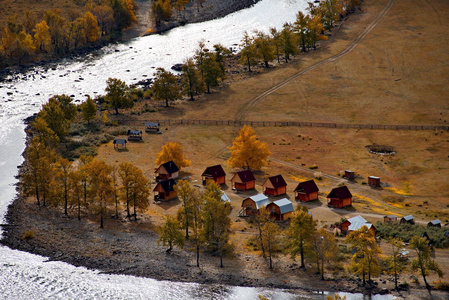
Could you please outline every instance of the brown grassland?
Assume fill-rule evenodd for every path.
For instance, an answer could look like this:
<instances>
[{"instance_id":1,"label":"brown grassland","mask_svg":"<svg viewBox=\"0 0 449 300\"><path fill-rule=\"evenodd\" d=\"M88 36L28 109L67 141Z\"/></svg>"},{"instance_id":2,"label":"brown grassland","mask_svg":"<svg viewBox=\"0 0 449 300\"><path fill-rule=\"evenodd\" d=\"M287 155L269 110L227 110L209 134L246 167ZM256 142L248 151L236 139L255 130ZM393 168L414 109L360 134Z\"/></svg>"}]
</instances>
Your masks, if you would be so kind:
<instances>
[{"instance_id":1,"label":"brown grassland","mask_svg":"<svg viewBox=\"0 0 449 300\"><path fill-rule=\"evenodd\" d=\"M138 120L177 119L201 119L269 121L297 121L374 124L447 125L449 121L449 31L449 1L396 0L390 10L371 32L350 52L299 77L259 101L247 110L247 104L255 97L304 69L341 52L371 23L387 4L387 0L364 0L363 11L352 15L335 30L329 40L319 50L297 56L291 63L273 66L268 70L260 69L254 74L241 73L227 80L224 86L198 98L195 102L178 101L168 108L156 107L156 112L124 116ZM282 174L288 183L288 197L294 199L293 190L299 180L315 178L317 172L330 175L317 182L320 189L320 202L307 205L321 226L333 224L342 218L361 214L371 222L380 221L384 214L412 215L422 223L438 218L445 224L449 222L449 132L423 131L368 130L292 127L255 127L258 138L267 143L272 153L268 166L257 174L257 192L262 192L261 184L267 176ZM140 167L149 178L154 176L156 154L166 142L175 141L182 145L186 158L192 160L191 166L183 170L180 177L189 179L195 185L201 185L201 174L208 165L222 164L227 174L228 186L223 188L230 198L233 208L231 218L233 222L232 241L236 247L238 266L234 272L206 268L209 273L231 272L236 278L242 274L252 278L274 278L272 283L265 279L255 285L269 284L299 287L320 286L320 280L310 285L303 272L282 282L274 277L292 276L289 267L293 262L288 256L275 261L275 271L270 271L247 243L254 230L245 218L240 220L237 215L243 198L252 193L236 193L231 190L229 179L236 170L227 166L228 150L239 128L228 126L163 126L161 135L144 134L144 143L128 143L126 151L116 151L111 143L100 146L97 156L112 164L129 161ZM327 208L325 196L332 188L341 183L346 183L356 199L352 209L336 210ZM150 205L141 218L142 222L149 219L151 229L162 223L164 214L175 214L181 204L178 200L166 203ZM374 144L393 146L397 153L389 156L369 153L366 146ZM435 258L443 270L449 270L449 251L437 249ZM373 189L364 184L370 175L379 176L384 184L382 189ZM341 170L354 170L358 176L354 184L341 178ZM392 288L392 282L387 280L381 287ZM333 289L335 282L319 288ZM403 275L402 280L410 282L410 274ZM180 274L176 280L192 280L188 276L184 279ZM447 271L442 280L449 282L449 275ZM132 231L122 225L120 231ZM412 293L406 297L422 298ZM316 170L308 169L313 165L319 166ZM244 286L249 282L235 281ZM438 280L432 274L429 281ZM193 256L188 264L194 265ZM224 264L236 264L230 260ZM140 126L131 129L144 129ZM383 279L391 278L384 274Z\"/></svg>"},{"instance_id":2,"label":"brown grassland","mask_svg":"<svg viewBox=\"0 0 449 300\"><path fill-rule=\"evenodd\" d=\"M232 120L243 116L248 121L298 121L377 124L446 125L449 120L448 76L449 66L448 40L449 4L444 1L396 1L390 11L370 33L348 54L309 72L262 99L247 112L244 106L253 98L305 68L343 51L386 5L388 1L366 1L363 5L363 12L352 16L339 28L335 29L330 41L317 51L300 55L291 63L273 67L268 71L262 70L256 75L242 75L231 78L224 87L201 97L193 103L180 101L170 108L161 108L156 112L133 118L154 120L167 118ZM271 162L257 176L258 192L262 191L260 185L268 175L283 174L287 181L290 199L298 180L313 178L316 171L334 176L318 182L321 192L321 203L308 206L322 225L329 225L345 217L363 213L372 222L379 221L381 216L392 213L400 216L412 214L422 223L438 218L444 223L449 223L449 132L277 127L256 127L258 138L267 143L272 153ZM145 135L143 144L128 144L128 151L116 153L111 144L100 147L99 156L110 163L132 161L142 168L148 176L152 176L156 154L164 143L174 141L181 143L187 157L193 164L181 173L195 184L200 184L202 171L209 165L222 163L228 175L234 172L225 162L229 154L226 147L230 146L239 128L189 125L163 127L163 135ZM339 175L341 170L352 169L361 177L348 186L356 197L353 211L333 211L326 207L325 194L335 186L345 181ZM157 225L167 213L176 214L178 204L151 205L148 213ZM235 223L233 239L238 251L246 251L247 221ZM365 146L379 144L393 146L397 154L386 156L369 153ZM236 194L227 187L226 191L231 198L234 207L232 219L236 220L242 198L248 195ZM379 176L388 187L373 189L363 184L369 175ZM438 250L437 260L448 268L447 250ZM318 165L318 170L307 170L310 165Z\"/></svg>"}]
</instances>

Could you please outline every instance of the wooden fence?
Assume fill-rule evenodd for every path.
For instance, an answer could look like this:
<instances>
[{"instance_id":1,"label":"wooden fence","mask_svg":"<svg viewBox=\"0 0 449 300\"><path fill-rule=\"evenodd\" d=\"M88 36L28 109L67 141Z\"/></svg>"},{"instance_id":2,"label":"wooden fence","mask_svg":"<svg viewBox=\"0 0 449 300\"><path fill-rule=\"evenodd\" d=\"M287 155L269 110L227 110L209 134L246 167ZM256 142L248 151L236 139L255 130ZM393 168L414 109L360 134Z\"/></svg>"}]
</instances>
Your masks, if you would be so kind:
<instances>
[{"instance_id":1,"label":"wooden fence","mask_svg":"<svg viewBox=\"0 0 449 300\"><path fill-rule=\"evenodd\" d=\"M166 120L118 120L119 125L138 126L143 126L145 122L158 122L162 126L189 125L220 126L235 126L240 127L246 124L255 127L281 127L285 126L292 127L316 127L331 128L354 129L373 129L396 130L444 130L449 131L449 126L443 125L439 126L431 125L396 125L362 124L327 123L309 122L294 122L290 121L286 122L276 121L246 121L224 120L200 120L178 119L171 120L170 118Z\"/></svg>"}]
</instances>

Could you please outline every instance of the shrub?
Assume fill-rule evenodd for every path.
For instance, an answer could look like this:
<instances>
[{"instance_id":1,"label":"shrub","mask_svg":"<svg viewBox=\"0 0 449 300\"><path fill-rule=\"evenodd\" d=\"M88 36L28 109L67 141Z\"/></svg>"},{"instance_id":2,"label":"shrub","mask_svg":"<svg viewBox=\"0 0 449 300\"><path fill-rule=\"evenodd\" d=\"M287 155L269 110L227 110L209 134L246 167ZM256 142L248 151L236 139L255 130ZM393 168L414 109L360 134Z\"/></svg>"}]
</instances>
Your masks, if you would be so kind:
<instances>
[{"instance_id":1,"label":"shrub","mask_svg":"<svg viewBox=\"0 0 449 300\"><path fill-rule=\"evenodd\" d=\"M434 282L433 281L434 287L434 289L445 291L449 291L449 282L439 280Z\"/></svg>"},{"instance_id":2,"label":"shrub","mask_svg":"<svg viewBox=\"0 0 449 300\"><path fill-rule=\"evenodd\" d=\"M318 169L318 166L314 164L314 165L309 166L309 169L313 170L314 169Z\"/></svg>"},{"instance_id":3,"label":"shrub","mask_svg":"<svg viewBox=\"0 0 449 300\"><path fill-rule=\"evenodd\" d=\"M24 240L28 240L27 241L31 239L34 239L35 235L35 234L34 230L30 229L26 231L22 234L21 238Z\"/></svg>"}]
</instances>

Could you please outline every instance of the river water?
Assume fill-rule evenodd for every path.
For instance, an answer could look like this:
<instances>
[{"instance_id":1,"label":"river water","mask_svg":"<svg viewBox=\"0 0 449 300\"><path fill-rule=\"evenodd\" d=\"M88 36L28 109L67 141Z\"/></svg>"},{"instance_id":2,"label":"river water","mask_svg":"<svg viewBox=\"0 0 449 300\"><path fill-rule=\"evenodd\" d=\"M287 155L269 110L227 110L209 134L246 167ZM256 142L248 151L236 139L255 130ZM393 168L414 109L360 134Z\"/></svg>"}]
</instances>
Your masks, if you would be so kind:
<instances>
[{"instance_id":1,"label":"river water","mask_svg":"<svg viewBox=\"0 0 449 300\"><path fill-rule=\"evenodd\" d=\"M86 95L104 94L105 82L110 77L119 78L130 84L152 76L157 67L169 68L176 63L180 63L186 58L192 56L200 40L204 40L209 47L216 43L221 43L228 48L239 44L244 31L262 30L267 32L269 27L281 28L284 22L293 22L298 11L304 11L307 6L306 0L262 0L252 7L232 14L224 18L177 28L164 34L137 38L123 44L111 45L80 59L65 60L51 67L38 67L25 73L14 76L11 81L0 83L0 223L3 223L8 204L14 199L17 168L21 163L25 136L23 119L39 111L40 107L53 95L63 93L74 96L76 101L84 101ZM254 288L169 282L131 276L109 275L59 262L49 262L46 258L0 246L0 299L199 299L258 299L259 293L271 299L323 299L324 295L310 294L263 288ZM365 299L361 294L347 294L348 299ZM378 296L373 299L391 299L391 296Z\"/></svg>"}]
</instances>

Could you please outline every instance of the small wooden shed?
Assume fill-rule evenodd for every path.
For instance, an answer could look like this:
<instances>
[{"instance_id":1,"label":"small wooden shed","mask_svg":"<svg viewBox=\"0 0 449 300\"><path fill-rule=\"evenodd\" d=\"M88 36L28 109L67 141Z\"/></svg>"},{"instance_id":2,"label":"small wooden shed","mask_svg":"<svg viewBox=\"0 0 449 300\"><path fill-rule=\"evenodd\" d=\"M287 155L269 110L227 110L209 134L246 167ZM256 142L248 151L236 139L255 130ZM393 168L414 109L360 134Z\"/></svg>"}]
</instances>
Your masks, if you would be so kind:
<instances>
[{"instance_id":1,"label":"small wooden shed","mask_svg":"<svg viewBox=\"0 0 449 300\"><path fill-rule=\"evenodd\" d=\"M126 149L126 145L127 141L126 139L114 139L114 141L113 139L114 149Z\"/></svg>"},{"instance_id":2,"label":"small wooden shed","mask_svg":"<svg viewBox=\"0 0 449 300\"><path fill-rule=\"evenodd\" d=\"M170 161L161 165L157 168L155 169L155 173L157 174L155 179L159 182L160 181L177 178L179 175L179 169L176 164L172 161Z\"/></svg>"},{"instance_id":3,"label":"small wooden shed","mask_svg":"<svg viewBox=\"0 0 449 300\"><path fill-rule=\"evenodd\" d=\"M355 178L355 173L353 171L349 170L347 170L343 171L345 172L344 177L345 178L349 180L354 180Z\"/></svg>"},{"instance_id":4,"label":"small wooden shed","mask_svg":"<svg viewBox=\"0 0 449 300\"><path fill-rule=\"evenodd\" d=\"M157 122L145 122L145 132L150 133L160 133L160 127L159 129L160 124Z\"/></svg>"},{"instance_id":5,"label":"small wooden shed","mask_svg":"<svg viewBox=\"0 0 449 300\"><path fill-rule=\"evenodd\" d=\"M173 179L169 179L157 183L156 187L152 190L155 194L154 199L156 201L167 201L173 199L177 197L177 192L174 188L175 184L176 186L176 181Z\"/></svg>"},{"instance_id":6,"label":"small wooden shed","mask_svg":"<svg viewBox=\"0 0 449 300\"><path fill-rule=\"evenodd\" d=\"M380 177L373 176L369 176L368 179L368 185L372 187L381 187Z\"/></svg>"},{"instance_id":7,"label":"small wooden shed","mask_svg":"<svg viewBox=\"0 0 449 300\"><path fill-rule=\"evenodd\" d=\"M296 200L308 202L309 201L318 200L318 194L319 190L314 180L307 180L309 181L300 182L297 186L294 191L295 193L295 198Z\"/></svg>"},{"instance_id":8,"label":"small wooden shed","mask_svg":"<svg viewBox=\"0 0 449 300\"><path fill-rule=\"evenodd\" d=\"M396 215L388 215L384 216L384 223L396 223L398 218Z\"/></svg>"},{"instance_id":9,"label":"small wooden shed","mask_svg":"<svg viewBox=\"0 0 449 300\"><path fill-rule=\"evenodd\" d=\"M353 205L352 204L352 195L349 190L347 186L343 185L343 186L338 187L331 190L331 192L327 195L328 201L328 206L330 207L337 208L341 208L349 206Z\"/></svg>"},{"instance_id":10,"label":"small wooden shed","mask_svg":"<svg viewBox=\"0 0 449 300\"><path fill-rule=\"evenodd\" d=\"M437 220L434 220L428 223L427 226L428 227L437 227L441 228L441 221L439 219L435 219Z\"/></svg>"},{"instance_id":11,"label":"small wooden shed","mask_svg":"<svg viewBox=\"0 0 449 300\"><path fill-rule=\"evenodd\" d=\"M286 194L286 190L287 184L283 178L282 175L275 175L277 176L272 176L266 179L262 186L263 186L265 195L276 196Z\"/></svg>"},{"instance_id":12,"label":"small wooden shed","mask_svg":"<svg viewBox=\"0 0 449 300\"><path fill-rule=\"evenodd\" d=\"M286 198L281 199L273 202L267 205L267 210L271 212L271 217L276 220L282 221L290 219L294 211L292 202Z\"/></svg>"},{"instance_id":13,"label":"small wooden shed","mask_svg":"<svg viewBox=\"0 0 449 300\"><path fill-rule=\"evenodd\" d=\"M127 133L128 137L128 141L142 141L142 131L140 130L128 130Z\"/></svg>"},{"instance_id":14,"label":"small wooden shed","mask_svg":"<svg viewBox=\"0 0 449 300\"><path fill-rule=\"evenodd\" d=\"M261 207L269 205L269 201L268 197L263 194L257 194L259 195L252 196L242 200L242 204L241 206L242 208L239 213L239 216L252 216L258 214L258 212Z\"/></svg>"},{"instance_id":15,"label":"small wooden shed","mask_svg":"<svg viewBox=\"0 0 449 300\"><path fill-rule=\"evenodd\" d=\"M405 217L401 218L400 223L403 224L413 224L411 225L415 224L414 217L411 215L407 215L409 216L403 216Z\"/></svg>"},{"instance_id":16,"label":"small wooden shed","mask_svg":"<svg viewBox=\"0 0 449 300\"><path fill-rule=\"evenodd\" d=\"M206 168L206 169L202 174L202 183L203 185L207 185L210 181L214 181L217 184L222 185L220 184L225 184L226 180L225 178L226 174L223 169L221 165L214 165L216 166L211 166Z\"/></svg>"},{"instance_id":17,"label":"small wooden shed","mask_svg":"<svg viewBox=\"0 0 449 300\"><path fill-rule=\"evenodd\" d=\"M232 187L234 189L240 191L244 191L252 189L254 189L256 180L251 170L244 170L236 173L234 175L231 179Z\"/></svg>"}]
</instances>

